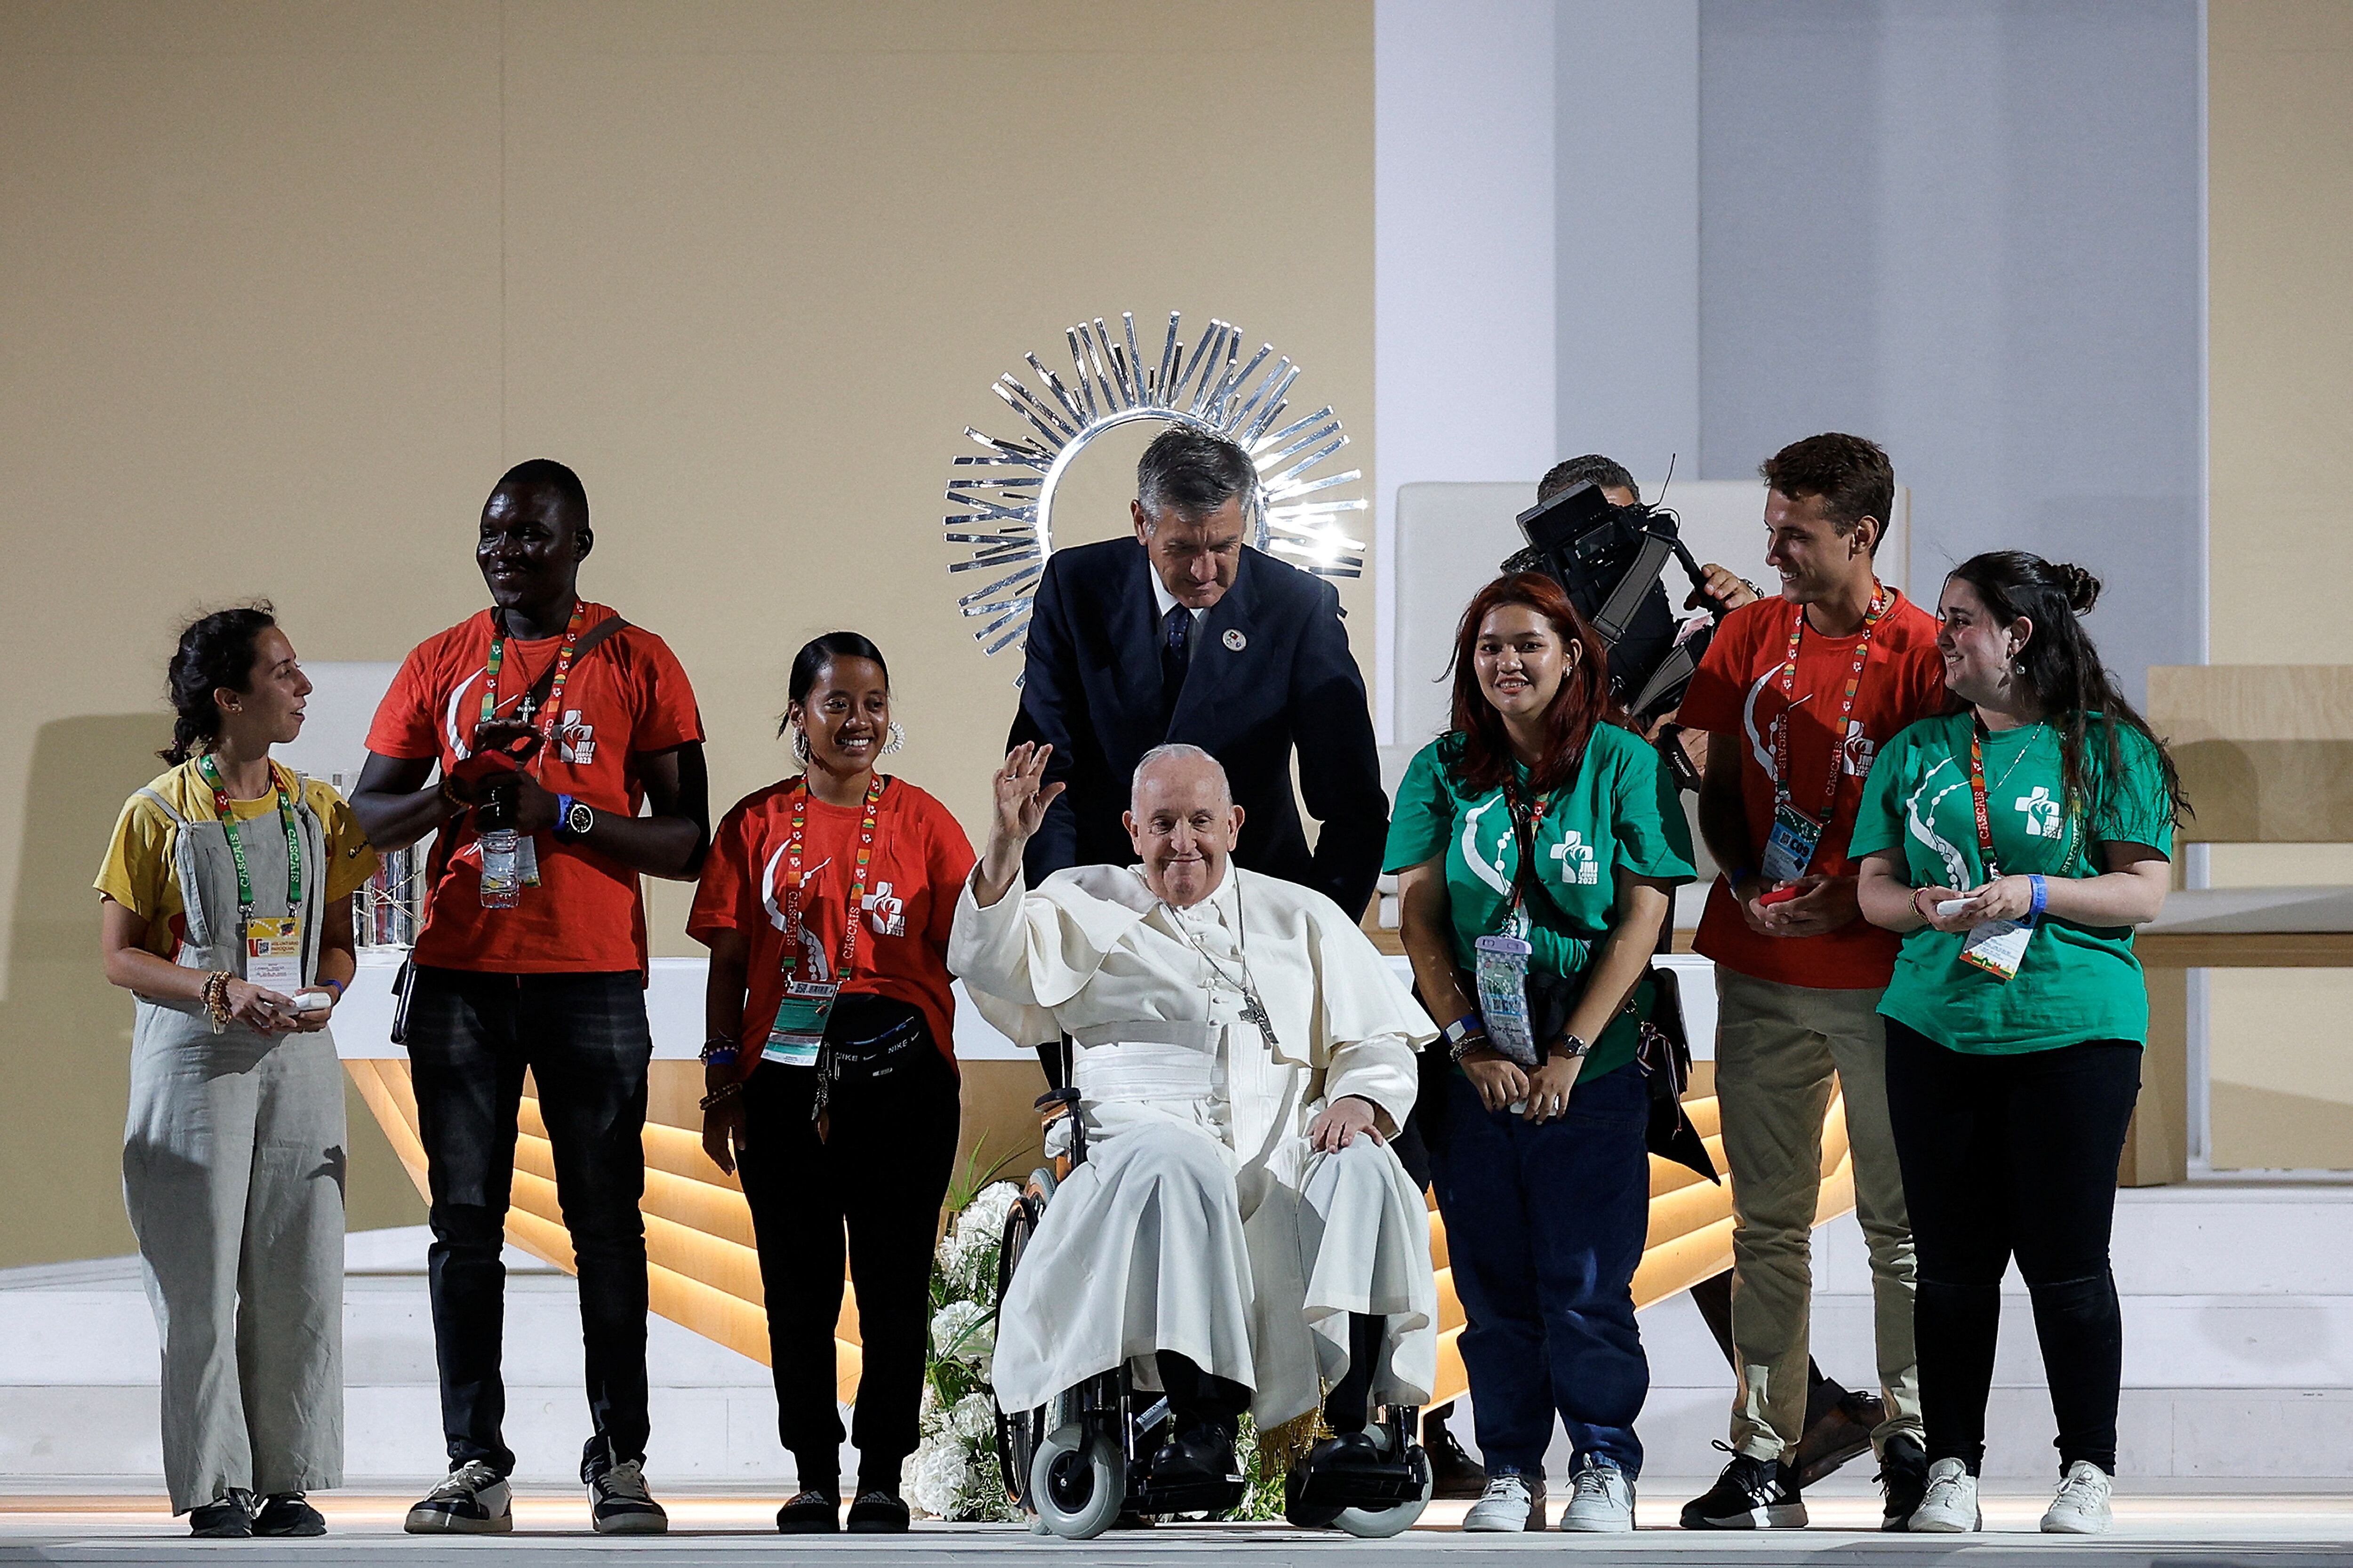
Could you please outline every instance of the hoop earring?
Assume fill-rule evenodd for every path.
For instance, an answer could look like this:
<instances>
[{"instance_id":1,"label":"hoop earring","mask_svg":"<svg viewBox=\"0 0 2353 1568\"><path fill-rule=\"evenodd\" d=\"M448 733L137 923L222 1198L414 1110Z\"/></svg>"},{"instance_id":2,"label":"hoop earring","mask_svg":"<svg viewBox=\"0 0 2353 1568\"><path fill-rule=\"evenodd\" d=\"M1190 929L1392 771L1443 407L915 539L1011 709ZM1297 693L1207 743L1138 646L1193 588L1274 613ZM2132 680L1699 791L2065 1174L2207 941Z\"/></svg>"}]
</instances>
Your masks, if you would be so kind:
<instances>
[{"instance_id":1,"label":"hoop earring","mask_svg":"<svg viewBox=\"0 0 2353 1568\"><path fill-rule=\"evenodd\" d=\"M811 760L811 747L805 727L794 726L791 731L790 748L796 759L806 767Z\"/></svg>"},{"instance_id":2,"label":"hoop earring","mask_svg":"<svg viewBox=\"0 0 2353 1568\"><path fill-rule=\"evenodd\" d=\"M881 750L881 755L890 755L902 751L905 739L904 730L897 721L892 721L888 726L885 743Z\"/></svg>"}]
</instances>

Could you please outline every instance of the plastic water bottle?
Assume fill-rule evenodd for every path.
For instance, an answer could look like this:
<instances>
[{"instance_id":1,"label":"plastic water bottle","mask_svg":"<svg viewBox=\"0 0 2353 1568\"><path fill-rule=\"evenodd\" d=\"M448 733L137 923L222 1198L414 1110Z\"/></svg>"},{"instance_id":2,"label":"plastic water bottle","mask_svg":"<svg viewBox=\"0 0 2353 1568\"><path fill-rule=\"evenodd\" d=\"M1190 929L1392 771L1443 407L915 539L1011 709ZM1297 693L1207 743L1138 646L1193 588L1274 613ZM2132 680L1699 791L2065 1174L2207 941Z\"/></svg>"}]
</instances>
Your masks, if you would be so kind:
<instances>
[{"instance_id":1,"label":"plastic water bottle","mask_svg":"<svg viewBox=\"0 0 2353 1568\"><path fill-rule=\"evenodd\" d=\"M519 861L519 835L514 828L497 828L485 831L480 837L481 864L479 886L481 907L488 909L513 908L519 901L520 880Z\"/></svg>"}]
</instances>

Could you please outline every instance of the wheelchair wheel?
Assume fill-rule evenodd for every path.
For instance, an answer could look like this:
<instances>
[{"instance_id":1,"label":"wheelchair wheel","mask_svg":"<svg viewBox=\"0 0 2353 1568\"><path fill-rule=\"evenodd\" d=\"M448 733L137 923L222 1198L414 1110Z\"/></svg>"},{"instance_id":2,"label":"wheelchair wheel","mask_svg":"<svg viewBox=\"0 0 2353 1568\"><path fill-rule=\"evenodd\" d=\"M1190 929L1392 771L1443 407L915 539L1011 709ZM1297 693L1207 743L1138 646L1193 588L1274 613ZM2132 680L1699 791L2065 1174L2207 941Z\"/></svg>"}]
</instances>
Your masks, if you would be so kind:
<instances>
[{"instance_id":1,"label":"wheelchair wheel","mask_svg":"<svg viewBox=\"0 0 2353 1568\"><path fill-rule=\"evenodd\" d=\"M1121 1514L1125 1492L1124 1458L1119 1441L1111 1433L1090 1432L1082 1423L1066 1423L1039 1442L1030 1468L1029 1501L1046 1532L1070 1540L1091 1540L1109 1529Z\"/></svg>"},{"instance_id":2,"label":"wheelchair wheel","mask_svg":"<svg viewBox=\"0 0 2353 1568\"><path fill-rule=\"evenodd\" d=\"M1008 1412L999 1405L997 1415L997 1448L1002 1480L1009 1499L1025 1508L1032 1506L1029 1494L1031 1468L1047 1419L1044 1409ZM1000 1240L995 1310L999 1312L1020 1258L1043 1213L1043 1199L1027 1194L1015 1200L1008 1210Z\"/></svg>"},{"instance_id":3,"label":"wheelchair wheel","mask_svg":"<svg viewBox=\"0 0 2353 1568\"><path fill-rule=\"evenodd\" d=\"M1425 1510L1434 1490L1434 1474L1425 1450L1418 1444L1407 1447L1405 1461L1418 1477L1419 1496L1384 1508L1349 1508L1339 1510L1332 1526L1357 1538L1382 1539L1397 1535L1414 1525Z\"/></svg>"}]
</instances>

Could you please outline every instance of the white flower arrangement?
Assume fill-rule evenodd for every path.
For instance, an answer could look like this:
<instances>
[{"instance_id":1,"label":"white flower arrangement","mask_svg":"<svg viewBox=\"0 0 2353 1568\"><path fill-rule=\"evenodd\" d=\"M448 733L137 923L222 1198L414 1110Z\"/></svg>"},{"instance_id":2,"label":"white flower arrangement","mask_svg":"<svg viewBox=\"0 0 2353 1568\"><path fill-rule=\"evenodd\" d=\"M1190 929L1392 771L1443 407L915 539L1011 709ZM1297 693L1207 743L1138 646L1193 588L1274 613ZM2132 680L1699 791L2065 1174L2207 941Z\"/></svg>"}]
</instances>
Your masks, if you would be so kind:
<instances>
[{"instance_id":1,"label":"white flower arrangement","mask_svg":"<svg viewBox=\"0 0 2353 1568\"><path fill-rule=\"evenodd\" d=\"M939 1245L932 1289L930 1346L920 1417L920 1443L903 1471L902 1494L911 1507L931 1516L953 1521L1018 1521L1020 1515L1007 1496L996 1450L996 1409L989 1374L994 1354L997 1271L1005 1219L1020 1194L1014 1183L997 1182L986 1185L957 1208Z\"/></svg>"}]
</instances>

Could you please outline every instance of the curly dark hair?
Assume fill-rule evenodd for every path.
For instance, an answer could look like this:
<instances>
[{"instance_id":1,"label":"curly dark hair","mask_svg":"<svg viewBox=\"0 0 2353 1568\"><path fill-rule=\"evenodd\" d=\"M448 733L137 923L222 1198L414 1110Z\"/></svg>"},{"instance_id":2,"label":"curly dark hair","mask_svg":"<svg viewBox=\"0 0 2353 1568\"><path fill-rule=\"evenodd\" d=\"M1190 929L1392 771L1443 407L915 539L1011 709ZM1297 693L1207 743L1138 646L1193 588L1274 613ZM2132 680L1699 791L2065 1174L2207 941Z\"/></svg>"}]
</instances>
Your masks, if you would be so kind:
<instances>
[{"instance_id":1,"label":"curly dark hair","mask_svg":"<svg viewBox=\"0 0 2353 1568\"><path fill-rule=\"evenodd\" d=\"M1817 496L1821 499L1822 511L1837 534L1845 537L1866 517L1877 520L1881 529L1873 541L1873 551L1884 536L1894 499L1894 479L1889 454L1876 443L1854 435L1827 432L1791 443L1760 465L1759 473L1772 489L1794 500Z\"/></svg>"},{"instance_id":2,"label":"curly dark hair","mask_svg":"<svg viewBox=\"0 0 2353 1568\"><path fill-rule=\"evenodd\" d=\"M173 743L156 754L175 766L211 748L220 735L220 715L213 696L221 688L243 693L250 689L259 637L276 624L273 606L267 600L204 615L183 630L167 670L167 698L175 711Z\"/></svg>"}]
</instances>

